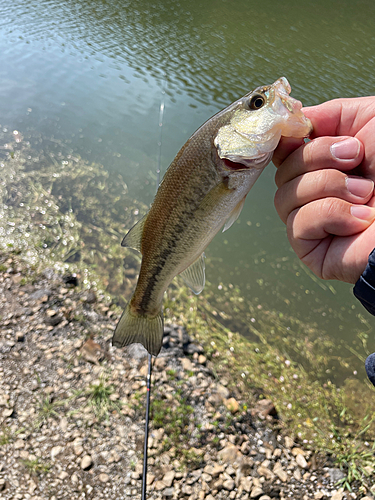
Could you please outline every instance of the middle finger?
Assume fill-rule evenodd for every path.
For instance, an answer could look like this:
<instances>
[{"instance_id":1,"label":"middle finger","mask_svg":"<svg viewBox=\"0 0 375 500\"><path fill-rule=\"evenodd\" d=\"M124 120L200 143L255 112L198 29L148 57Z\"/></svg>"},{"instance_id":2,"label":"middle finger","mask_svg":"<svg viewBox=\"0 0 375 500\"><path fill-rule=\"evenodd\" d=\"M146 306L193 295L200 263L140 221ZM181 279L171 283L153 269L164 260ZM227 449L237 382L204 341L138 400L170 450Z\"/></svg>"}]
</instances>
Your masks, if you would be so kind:
<instances>
[{"instance_id":1,"label":"middle finger","mask_svg":"<svg viewBox=\"0 0 375 500\"><path fill-rule=\"evenodd\" d=\"M353 169L359 165L363 159L364 151L363 145L358 139L350 137L320 137L310 141L291 153L281 165L276 172L275 181L278 187L296 177L305 173L322 169L334 169L343 171L347 171Z\"/></svg>"}]
</instances>

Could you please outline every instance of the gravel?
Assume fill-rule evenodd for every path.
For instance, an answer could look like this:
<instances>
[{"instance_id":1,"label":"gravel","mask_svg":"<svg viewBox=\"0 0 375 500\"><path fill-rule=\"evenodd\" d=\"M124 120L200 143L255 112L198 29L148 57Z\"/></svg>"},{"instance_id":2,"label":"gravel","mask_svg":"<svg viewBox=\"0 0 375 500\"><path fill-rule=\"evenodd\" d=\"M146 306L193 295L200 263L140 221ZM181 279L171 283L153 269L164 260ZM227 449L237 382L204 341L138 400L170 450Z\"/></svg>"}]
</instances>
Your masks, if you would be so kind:
<instances>
[{"instance_id":1,"label":"gravel","mask_svg":"<svg viewBox=\"0 0 375 500\"><path fill-rule=\"evenodd\" d=\"M113 348L110 342L117 320L117 310L104 294L80 288L77 277L58 276L52 269L38 275L18 257L10 254L0 256L1 271L0 278L0 498L5 500L110 499L130 499L141 498L144 409L146 389L147 357L143 348L137 345L123 350ZM217 376L203 349L181 325L167 325L162 352L154 361L152 380L153 419L150 428L147 486L147 498L202 500L233 499L276 499L313 500L372 499L371 492L345 492L334 484L344 476L327 457L321 457L281 433L276 410L271 401L265 399L246 407L243 395Z\"/></svg>"}]
</instances>

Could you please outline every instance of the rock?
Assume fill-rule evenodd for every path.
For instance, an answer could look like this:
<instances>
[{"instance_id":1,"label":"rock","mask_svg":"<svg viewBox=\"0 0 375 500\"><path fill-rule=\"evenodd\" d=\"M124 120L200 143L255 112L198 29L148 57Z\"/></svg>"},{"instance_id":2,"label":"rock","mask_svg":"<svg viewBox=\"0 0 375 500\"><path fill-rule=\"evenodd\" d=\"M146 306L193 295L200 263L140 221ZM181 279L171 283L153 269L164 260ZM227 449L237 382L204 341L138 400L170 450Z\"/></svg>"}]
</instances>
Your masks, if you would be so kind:
<instances>
[{"instance_id":1,"label":"rock","mask_svg":"<svg viewBox=\"0 0 375 500\"><path fill-rule=\"evenodd\" d=\"M293 439L287 436L285 436L285 447L289 449L291 449L294 443Z\"/></svg>"},{"instance_id":2,"label":"rock","mask_svg":"<svg viewBox=\"0 0 375 500\"><path fill-rule=\"evenodd\" d=\"M162 480L166 487L170 487L172 484L175 477L175 472L176 471L172 470L168 472L167 472L164 476Z\"/></svg>"},{"instance_id":3,"label":"rock","mask_svg":"<svg viewBox=\"0 0 375 500\"><path fill-rule=\"evenodd\" d=\"M239 409L239 405L238 401L235 398L225 399L224 403L227 408L232 414L236 413Z\"/></svg>"},{"instance_id":4,"label":"rock","mask_svg":"<svg viewBox=\"0 0 375 500\"><path fill-rule=\"evenodd\" d=\"M299 467L303 468L301 469L306 469L308 466L307 462L302 454L297 454L296 459L296 461Z\"/></svg>"},{"instance_id":5,"label":"rock","mask_svg":"<svg viewBox=\"0 0 375 500\"><path fill-rule=\"evenodd\" d=\"M75 473L73 473L71 477L71 482L74 484L78 483L79 479L78 475Z\"/></svg>"},{"instance_id":6,"label":"rock","mask_svg":"<svg viewBox=\"0 0 375 500\"><path fill-rule=\"evenodd\" d=\"M185 358L185 357L181 359L182 368L186 371L192 371L194 367L193 363L191 362L189 358Z\"/></svg>"},{"instance_id":7,"label":"rock","mask_svg":"<svg viewBox=\"0 0 375 500\"><path fill-rule=\"evenodd\" d=\"M31 494L36 490L37 486L37 484L32 480L30 480L29 485L28 492Z\"/></svg>"},{"instance_id":8,"label":"rock","mask_svg":"<svg viewBox=\"0 0 375 500\"><path fill-rule=\"evenodd\" d=\"M81 459L80 464L81 469L86 470L87 470L91 467L93 463L92 458L90 455L86 455Z\"/></svg>"},{"instance_id":9,"label":"rock","mask_svg":"<svg viewBox=\"0 0 375 500\"><path fill-rule=\"evenodd\" d=\"M128 346L127 345L126 351L129 356L135 360L139 361L145 358L148 358L148 352L141 344L137 343L136 344L132 344Z\"/></svg>"},{"instance_id":10,"label":"rock","mask_svg":"<svg viewBox=\"0 0 375 500\"><path fill-rule=\"evenodd\" d=\"M162 493L162 496L166 498L172 498L174 494L174 488L172 487L168 487L170 488L165 488Z\"/></svg>"},{"instance_id":11,"label":"rock","mask_svg":"<svg viewBox=\"0 0 375 500\"><path fill-rule=\"evenodd\" d=\"M21 439L17 439L14 444L14 448L17 449L19 449L24 448L25 444L25 442ZM4 412L3 413L4 415Z\"/></svg>"},{"instance_id":12,"label":"rock","mask_svg":"<svg viewBox=\"0 0 375 500\"><path fill-rule=\"evenodd\" d=\"M193 491L192 487L189 485L184 484L181 489L181 492L185 495L191 495Z\"/></svg>"},{"instance_id":13,"label":"rock","mask_svg":"<svg viewBox=\"0 0 375 500\"><path fill-rule=\"evenodd\" d=\"M148 473L147 475L146 482L147 486L149 486L153 483L155 479L155 475Z\"/></svg>"},{"instance_id":14,"label":"rock","mask_svg":"<svg viewBox=\"0 0 375 500\"><path fill-rule=\"evenodd\" d=\"M299 468L296 468L293 473L293 477L298 481L300 481L302 477L301 472Z\"/></svg>"},{"instance_id":15,"label":"rock","mask_svg":"<svg viewBox=\"0 0 375 500\"><path fill-rule=\"evenodd\" d=\"M331 500L342 500L344 496L344 493L342 488L339 489L339 490L332 495Z\"/></svg>"},{"instance_id":16,"label":"rock","mask_svg":"<svg viewBox=\"0 0 375 500\"><path fill-rule=\"evenodd\" d=\"M286 482L288 478L288 476L285 470L284 470L279 462L277 462L274 467L273 470L274 474L276 474L279 478L281 481Z\"/></svg>"},{"instance_id":17,"label":"rock","mask_svg":"<svg viewBox=\"0 0 375 500\"><path fill-rule=\"evenodd\" d=\"M212 464L214 465L208 465L204 468L204 472L211 475L214 478L218 477L224 470L224 468L223 466L216 463Z\"/></svg>"},{"instance_id":18,"label":"rock","mask_svg":"<svg viewBox=\"0 0 375 500\"><path fill-rule=\"evenodd\" d=\"M302 451L302 449L298 447L295 447L291 450L293 455L296 456L299 454L302 454L304 457L305 453L303 449Z\"/></svg>"},{"instance_id":19,"label":"rock","mask_svg":"<svg viewBox=\"0 0 375 500\"><path fill-rule=\"evenodd\" d=\"M60 454L63 449L63 447L61 446L54 446L51 450L51 460L53 461L58 454Z\"/></svg>"},{"instance_id":20,"label":"rock","mask_svg":"<svg viewBox=\"0 0 375 500\"><path fill-rule=\"evenodd\" d=\"M233 479L228 479L224 481L222 486L223 486L224 489L228 491L232 491L234 489L235 485L235 483Z\"/></svg>"},{"instance_id":21,"label":"rock","mask_svg":"<svg viewBox=\"0 0 375 500\"><path fill-rule=\"evenodd\" d=\"M160 491L164 489L165 487L165 485L163 481L161 480L159 480L154 483L154 488L156 491Z\"/></svg>"},{"instance_id":22,"label":"rock","mask_svg":"<svg viewBox=\"0 0 375 500\"><path fill-rule=\"evenodd\" d=\"M17 332L16 332L15 336L16 342L24 342L25 338L25 336L23 332L19 331Z\"/></svg>"},{"instance_id":23,"label":"rock","mask_svg":"<svg viewBox=\"0 0 375 500\"><path fill-rule=\"evenodd\" d=\"M29 300L33 301L34 300L41 300L44 302L46 302L51 294L52 294L52 291L48 289L41 289L36 291L29 296ZM46 300L42 300L45 299L46 297Z\"/></svg>"},{"instance_id":24,"label":"rock","mask_svg":"<svg viewBox=\"0 0 375 500\"><path fill-rule=\"evenodd\" d=\"M73 441L72 445L74 454L77 456L81 455L83 453L84 449L82 445L83 441L82 438L78 437Z\"/></svg>"},{"instance_id":25,"label":"rock","mask_svg":"<svg viewBox=\"0 0 375 500\"><path fill-rule=\"evenodd\" d=\"M99 474L98 478L100 482L105 483L109 481L110 479L109 475L105 473L100 473L102 474Z\"/></svg>"},{"instance_id":26,"label":"rock","mask_svg":"<svg viewBox=\"0 0 375 500\"><path fill-rule=\"evenodd\" d=\"M333 468L328 468L327 471L328 472L330 477L330 481L335 484L339 481L345 477L345 476L344 472L339 469Z\"/></svg>"},{"instance_id":27,"label":"rock","mask_svg":"<svg viewBox=\"0 0 375 500\"><path fill-rule=\"evenodd\" d=\"M258 467L257 471L260 476L264 476L267 480L273 480L275 476L273 472L271 470L264 466L259 466L261 467Z\"/></svg>"},{"instance_id":28,"label":"rock","mask_svg":"<svg viewBox=\"0 0 375 500\"><path fill-rule=\"evenodd\" d=\"M264 493L261 487L255 486L252 490L250 494L250 498L254 498L256 499L262 496Z\"/></svg>"},{"instance_id":29,"label":"rock","mask_svg":"<svg viewBox=\"0 0 375 500\"><path fill-rule=\"evenodd\" d=\"M277 411L272 401L268 399L262 399L264 400L259 400L254 407L251 412L254 415L259 415L260 418L265 419L267 415L273 416L277 416Z\"/></svg>"},{"instance_id":30,"label":"rock","mask_svg":"<svg viewBox=\"0 0 375 500\"><path fill-rule=\"evenodd\" d=\"M264 495L260 497L259 500L271 500L271 497L267 495Z\"/></svg>"},{"instance_id":31,"label":"rock","mask_svg":"<svg viewBox=\"0 0 375 500\"><path fill-rule=\"evenodd\" d=\"M66 417L62 417L60 420L60 424L59 424L62 431L65 433L67 429L68 425L68 419L67 421Z\"/></svg>"},{"instance_id":32,"label":"rock","mask_svg":"<svg viewBox=\"0 0 375 500\"><path fill-rule=\"evenodd\" d=\"M82 356L86 361L99 365L99 361L104 357L104 354L101 346L97 343L91 338L89 338L83 345L80 350Z\"/></svg>"},{"instance_id":33,"label":"rock","mask_svg":"<svg viewBox=\"0 0 375 500\"><path fill-rule=\"evenodd\" d=\"M249 493L251 492L251 488L253 484L253 482L251 478L249 477L242 477L240 481L240 485L241 485L244 491Z\"/></svg>"},{"instance_id":34,"label":"rock","mask_svg":"<svg viewBox=\"0 0 375 500\"><path fill-rule=\"evenodd\" d=\"M235 463L241 463L243 459L243 455L242 454L235 445L229 443L226 447L219 452L219 458L224 462L232 465Z\"/></svg>"},{"instance_id":35,"label":"rock","mask_svg":"<svg viewBox=\"0 0 375 500\"><path fill-rule=\"evenodd\" d=\"M227 399L229 396L229 390L224 386L220 384L219 384L216 386L216 390L219 396L223 399Z\"/></svg>"},{"instance_id":36,"label":"rock","mask_svg":"<svg viewBox=\"0 0 375 500\"><path fill-rule=\"evenodd\" d=\"M95 303L97 300L96 293L93 291L89 291L84 299L86 303L91 304Z\"/></svg>"},{"instance_id":37,"label":"rock","mask_svg":"<svg viewBox=\"0 0 375 500\"><path fill-rule=\"evenodd\" d=\"M183 349L184 349L184 353L188 355L192 355L195 353L199 353L197 354L203 353L204 350L203 347L197 344L193 343L189 343L188 345L184 344Z\"/></svg>"},{"instance_id":38,"label":"rock","mask_svg":"<svg viewBox=\"0 0 375 500\"><path fill-rule=\"evenodd\" d=\"M48 316L48 313L45 320L45 323L51 326L57 326L62 320L63 319L61 315L55 314L51 316Z\"/></svg>"}]
</instances>

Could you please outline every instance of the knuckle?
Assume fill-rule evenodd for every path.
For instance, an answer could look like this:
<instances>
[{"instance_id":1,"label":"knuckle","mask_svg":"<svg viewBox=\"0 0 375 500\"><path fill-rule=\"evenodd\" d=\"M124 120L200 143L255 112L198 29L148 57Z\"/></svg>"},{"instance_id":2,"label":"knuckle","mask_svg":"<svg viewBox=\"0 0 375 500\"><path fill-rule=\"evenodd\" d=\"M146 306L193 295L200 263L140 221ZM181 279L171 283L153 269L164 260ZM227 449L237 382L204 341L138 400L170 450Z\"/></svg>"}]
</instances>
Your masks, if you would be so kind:
<instances>
[{"instance_id":1,"label":"knuckle","mask_svg":"<svg viewBox=\"0 0 375 500\"><path fill-rule=\"evenodd\" d=\"M315 172L315 185L318 186L321 197L325 197L334 192L337 186L337 178L336 171L327 169L322 169Z\"/></svg>"},{"instance_id":2,"label":"knuckle","mask_svg":"<svg viewBox=\"0 0 375 500\"><path fill-rule=\"evenodd\" d=\"M316 146L317 142L317 140L316 139L309 142L304 146L303 151L303 161L304 163L307 167L314 164Z\"/></svg>"},{"instance_id":3,"label":"knuckle","mask_svg":"<svg viewBox=\"0 0 375 500\"><path fill-rule=\"evenodd\" d=\"M322 213L323 213L326 220L331 220L335 219L338 213L343 210L342 203L336 198L325 198L322 202L321 209Z\"/></svg>"}]
</instances>

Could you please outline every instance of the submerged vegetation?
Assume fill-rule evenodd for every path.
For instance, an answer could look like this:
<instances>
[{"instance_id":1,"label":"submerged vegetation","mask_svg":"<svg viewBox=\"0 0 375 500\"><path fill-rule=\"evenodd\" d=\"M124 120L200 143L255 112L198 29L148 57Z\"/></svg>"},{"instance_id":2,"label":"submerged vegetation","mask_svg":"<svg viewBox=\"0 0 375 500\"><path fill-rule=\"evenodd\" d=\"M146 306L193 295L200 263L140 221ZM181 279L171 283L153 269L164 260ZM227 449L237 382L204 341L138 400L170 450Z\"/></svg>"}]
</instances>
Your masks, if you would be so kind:
<instances>
[{"instance_id":1,"label":"submerged vegetation","mask_svg":"<svg viewBox=\"0 0 375 500\"><path fill-rule=\"evenodd\" d=\"M190 333L205 345L207 354L219 377L224 376L253 402L255 397L272 399L280 416L279 425L291 436L316 450L332 456L346 473L342 485L349 489L354 480L366 486L374 470L375 408L374 388L352 376L348 376L339 388L330 379L330 368L335 364L348 372L345 359L329 352L335 352L333 340L313 326L275 311L265 310L260 303L245 301L238 288L221 284L217 290L209 286L198 298L174 281L166 293L165 315L168 320L184 324ZM84 285L105 289L119 306L123 306L135 284L139 256L119 245L124 232L146 211L147 207L132 199L120 176L111 176L100 165L90 165L78 157L34 151L29 144L10 138L6 147L0 154L1 181L0 186L0 249L21 252L23 257L36 267L52 266L60 270L78 273ZM162 424L171 427L170 440L164 444L170 448L183 438L192 412L188 401L176 398L169 406L156 397L152 407L155 428ZM114 390L104 379L91 386L85 396L99 420L116 409ZM47 397L39 403L39 425L54 415L61 403L52 401ZM359 335L359 340L366 350L367 326L363 318L364 331ZM38 473L43 471L39 464L24 464ZM4 430L0 435L0 441L6 442L12 437ZM187 463L196 459L185 449Z\"/></svg>"}]
</instances>

